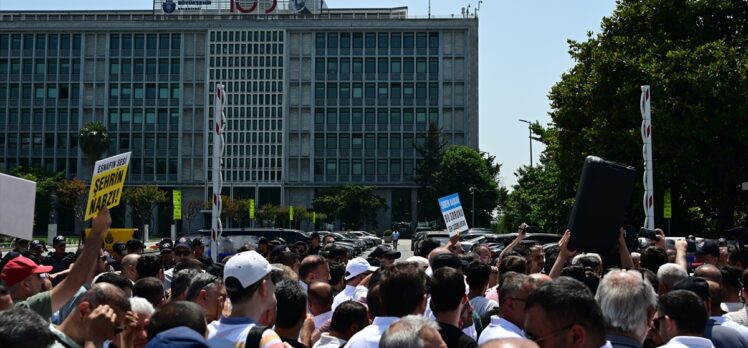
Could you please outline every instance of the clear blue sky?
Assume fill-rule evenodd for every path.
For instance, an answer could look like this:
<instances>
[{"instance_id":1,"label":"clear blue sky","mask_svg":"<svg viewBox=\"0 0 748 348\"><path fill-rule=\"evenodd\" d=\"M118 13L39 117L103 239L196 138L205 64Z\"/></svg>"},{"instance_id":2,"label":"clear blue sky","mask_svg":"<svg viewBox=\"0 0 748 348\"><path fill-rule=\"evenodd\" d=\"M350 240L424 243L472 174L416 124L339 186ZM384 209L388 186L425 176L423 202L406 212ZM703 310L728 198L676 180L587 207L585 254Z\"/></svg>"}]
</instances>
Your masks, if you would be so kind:
<instances>
[{"instance_id":1,"label":"clear blue sky","mask_svg":"<svg viewBox=\"0 0 748 348\"><path fill-rule=\"evenodd\" d=\"M496 156L498 161L503 164L501 176L502 183L507 187L516 183L514 172L518 168L529 163L529 145L527 125L517 120L521 118L546 124L550 122L548 94L552 85L560 79L561 74L569 69L573 63L568 54L567 39L584 40L587 31L599 32L602 17L610 15L615 7L615 0L484 0L478 15L480 19L480 149ZM0 10L65 10L152 9L153 0L0 0ZM383 7L408 6L411 16L425 16L428 12L428 0L326 0L329 8L352 7ZM460 15L460 8L470 5L474 9L479 1L457 0L432 0L432 14L438 16ZM533 145L533 158L536 164L543 146L535 141Z\"/></svg>"}]
</instances>

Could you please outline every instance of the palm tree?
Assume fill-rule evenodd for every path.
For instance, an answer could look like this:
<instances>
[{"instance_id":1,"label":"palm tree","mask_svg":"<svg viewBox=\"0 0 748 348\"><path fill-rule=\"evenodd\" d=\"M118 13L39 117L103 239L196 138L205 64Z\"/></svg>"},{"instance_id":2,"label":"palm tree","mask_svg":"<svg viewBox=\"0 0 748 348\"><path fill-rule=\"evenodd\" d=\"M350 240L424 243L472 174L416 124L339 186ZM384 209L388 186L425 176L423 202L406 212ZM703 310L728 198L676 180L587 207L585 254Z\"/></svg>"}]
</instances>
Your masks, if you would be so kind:
<instances>
[{"instance_id":1,"label":"palm tree","mask_svg":"<svg viewBox=\"0 0 748 348\"><path fill-rule=\"evenodd\" d=\"M103 123L99 122L87 123L80 131L79 136L79 145L82 151L86 156L92 167L95 163L108 148L110 144L110 138L107 130Z\"/></svg>"}]
</instances>

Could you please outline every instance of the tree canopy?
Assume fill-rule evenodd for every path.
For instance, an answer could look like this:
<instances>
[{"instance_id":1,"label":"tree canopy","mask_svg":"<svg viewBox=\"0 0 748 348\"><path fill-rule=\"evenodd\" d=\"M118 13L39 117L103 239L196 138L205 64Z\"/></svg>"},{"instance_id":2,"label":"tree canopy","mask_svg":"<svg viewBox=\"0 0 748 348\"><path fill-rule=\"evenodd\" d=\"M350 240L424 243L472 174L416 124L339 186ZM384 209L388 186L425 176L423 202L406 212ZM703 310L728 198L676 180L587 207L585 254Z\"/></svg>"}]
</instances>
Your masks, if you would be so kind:
<instances>
[{"instance_id":1,"label":"tree canopy","mask_svg":"<svg viewBox=\"0 0 748 348\"><path fill-rule=\"evenodd\" d=\"M343 229L359 229L365 226L369 222L376 224L376 215L378 210L383 207L386 208L385 201L383 198L376 195L373 188L369 186L355 185L344 185L329 188L322 191L313 199L314 210L326 215L328 218L336 218L340 220Z\"/></svg>"},{"instance_id":2,"label":"tree canopy","mask_svg":"<svg viewBox=\"0 0 748 348\"><path fill-rule=\"evenodd\" d=\"M673 229L680 233L700 233L707 229L723 230L734 225L735 207L742 199L736 186L747 180L748 116L748 2L720 0L619 0L613 14L602 20L601 33L593 36L591 32L585 42L569 41L571 57L577 62L550 91L553 124L551 136L546 139L549 170L557 172L559 192L566 194L560 199L572 198L585 156L594 155L610 160L636 166L641 174L642 166L639 99L642 85L652 85L653 154L656 219L659 226L664 225L661 206L664 189L671 188L673 207ZM631 219L643 221L640 198L643 190L639 181L632 198ZM538 174L531 170L519 174L530 176ZM539 188L538 195L546 188Z\"/></svg>"}]
</instances>

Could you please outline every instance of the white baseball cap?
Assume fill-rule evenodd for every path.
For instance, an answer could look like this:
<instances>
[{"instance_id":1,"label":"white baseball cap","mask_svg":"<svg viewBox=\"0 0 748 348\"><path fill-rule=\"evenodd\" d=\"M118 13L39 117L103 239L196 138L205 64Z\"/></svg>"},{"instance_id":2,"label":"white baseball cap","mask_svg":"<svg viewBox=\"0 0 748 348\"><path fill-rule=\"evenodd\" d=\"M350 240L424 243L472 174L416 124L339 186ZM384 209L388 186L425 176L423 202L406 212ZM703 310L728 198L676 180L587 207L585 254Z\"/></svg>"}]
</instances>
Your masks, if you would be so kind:
<instances>
[{"instance_id":1,"label":"white baseball cap","mask_svg":"<svg viewBox=\"0 0 748 348\"><path fill-rule=\"evenodd\" d=\"M233 277L239 280L240 284L245 288L257 282L263 278L274 269L265 258L255 251L246 251L232 256L226 263L224 269L224 282L229 277Z\"/></svg>"},{"instance_id":2,"label":"white baseball cap","mask_svg":"<svg viewBox=\"0 0 748 348\"><path fill-rule=\"evenodd\" d=\"M372 272L379 268L371 266L367 260L361 257L357 257L349 261L346 267L345 280L348 280L357 276L363 273Z\"/></svg>"}]
</instances>

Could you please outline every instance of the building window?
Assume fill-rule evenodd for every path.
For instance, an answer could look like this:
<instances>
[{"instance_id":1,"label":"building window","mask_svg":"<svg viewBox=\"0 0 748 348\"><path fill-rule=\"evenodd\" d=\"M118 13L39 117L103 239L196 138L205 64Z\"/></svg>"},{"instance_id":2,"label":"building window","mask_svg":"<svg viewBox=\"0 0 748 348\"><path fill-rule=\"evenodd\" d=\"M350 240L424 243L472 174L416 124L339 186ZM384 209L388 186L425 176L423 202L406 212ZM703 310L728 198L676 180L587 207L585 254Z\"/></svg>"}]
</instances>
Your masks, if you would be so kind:
<instances>
[{"instance_id":1,"label":"building window","mask_svg":"<svg viewBox=\"0 0 748 348\"><path fill-rule=\"evenodd\" d=\"M325 47L325 34L323 33L316 33L316 36L315 45L317 49L324 49Z\"/></svg>"},{"instance_id":2,"label":"building window","mask_svg":"<svg viewBox=\"0 0 748 348\"><path fill-rule=\"evenodd\" d=\"M365 47L368 48L376 48L376 34L370 32L365 34Z\"/></svg>"}]
</instances>

